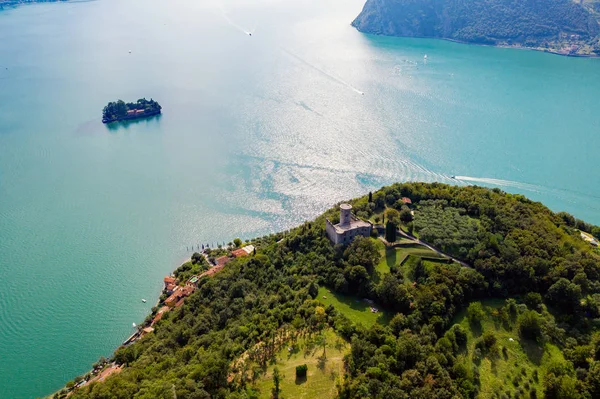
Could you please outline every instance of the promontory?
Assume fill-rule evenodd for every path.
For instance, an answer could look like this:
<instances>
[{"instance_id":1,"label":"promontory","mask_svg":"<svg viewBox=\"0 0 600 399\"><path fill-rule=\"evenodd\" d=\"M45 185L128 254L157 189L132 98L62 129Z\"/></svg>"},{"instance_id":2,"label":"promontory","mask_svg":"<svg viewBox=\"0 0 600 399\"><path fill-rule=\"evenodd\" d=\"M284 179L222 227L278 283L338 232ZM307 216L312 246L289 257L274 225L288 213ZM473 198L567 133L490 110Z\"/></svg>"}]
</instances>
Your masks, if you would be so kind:
<instances>
[{"instance_id":1,"label":"promontory","mask_svg":"<svg viewBox=\"0 0 600 399\"><path fill-rule=\"evenodd\" d=\"M392 36L440 38L475 44L520 47L544 51L565 55L584 56L600 56L600 1L544 0L519 1L507 0L367 0L362 12L351 24L361 32Z\"/></svg>"},{"instance_id":2,"label":"promontory","mask_svg":"<svg viewBox=\"0 0 600 399\"><path fill-rule=\"evenodd\" d=\"M320 216L287 231L202 249L163 280L164 290L157 305L128 340L108 359L101 358L87 375L77 377L52 397L58 399L267 399L271 398L340 399L363 399L588 398L600 398L600 228L564 212L556 213L526 197L488 188L451 186L438 183L405 183L389 186L331 208Z\"/></svg>"}]
</instances>

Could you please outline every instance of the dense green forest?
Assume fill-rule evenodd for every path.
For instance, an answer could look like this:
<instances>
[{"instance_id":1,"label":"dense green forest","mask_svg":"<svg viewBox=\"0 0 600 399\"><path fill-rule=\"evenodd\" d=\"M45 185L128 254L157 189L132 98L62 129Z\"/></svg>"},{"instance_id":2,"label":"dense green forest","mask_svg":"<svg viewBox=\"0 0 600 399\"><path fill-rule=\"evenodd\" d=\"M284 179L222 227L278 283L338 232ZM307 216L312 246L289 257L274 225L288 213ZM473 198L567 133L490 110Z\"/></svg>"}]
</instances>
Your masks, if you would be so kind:
<instances>
[{"instance_id":1,"label":"dense green forest","mask_svg":"<svg viewBox=\"0 0 600 399\"><path fill-rule=\"evenodd\" d=\"M472 43L514 46L521 46L565 54L576 54L581 55L600 54L598 4L595 0L583 2L568 0L537 0L525 1L503 0L474 0L470 1L450 0L367 0L363 10L352 24L362 32L396 36L433 37L450 39Z\"/></svg>"},{"instance_id":2,"label":"dense green forest","mask_svg":"<svg viewBox=\"0 0 600 399\"><path fill-rule=\"evenodd\" d=\"M120 120L131 119L153 115L160 113L162 108L158 103L152 99L148 100L144 98L139 100L135 103L126 103L121 100L114 102L109 102L104 108L102 118L104 123Z\"/></svg>"},{"instance_id":3,"label":"dense green forest","mask_svg":"<svg viewBox=\"0 0 600 399\"><path fill-rule=\"evenodd\" d=\"M415 251L398 263L388 262L397 251L404 251L401 239L395 248L385 248L377 237L359 237L346 247L332 245L325 235L325 217L335 221L339 211L335 208L292 230L252 240L257 254L231 261L219 274L201 279L196 290L182 306L165 314L152 332L133 344L117 349L113 360L124 367L120 373L74 390L73 399L236 398L294 398L291 390L310 383L316 373L309 364L307 377L285 385L287 375L280 374L281 353L293 352L298 342L313 342L325 363L332 352L343 353L345 347L338 341L334 350L332 333L350 347L343 358L343 372L325 379L339 398L591 398L600 397L600 252L580 238L579 228L598 235L600 230L565 213L554 213L539 203L495 189L450 186L442 184L407 183L390 186L351 202L357 215L374 221L393 208L406 214L402 197L411 198L414 220L408 217L391 221L468 263L470 268L455 262L415 257ZM369 323L352 321L365 297L385 315ZM176 275L187 277L191 269L205 270L204 260L198 259L196 266L187 263ZM53 395L60 399L65 392Z\"/></svg>"}]
</instances>

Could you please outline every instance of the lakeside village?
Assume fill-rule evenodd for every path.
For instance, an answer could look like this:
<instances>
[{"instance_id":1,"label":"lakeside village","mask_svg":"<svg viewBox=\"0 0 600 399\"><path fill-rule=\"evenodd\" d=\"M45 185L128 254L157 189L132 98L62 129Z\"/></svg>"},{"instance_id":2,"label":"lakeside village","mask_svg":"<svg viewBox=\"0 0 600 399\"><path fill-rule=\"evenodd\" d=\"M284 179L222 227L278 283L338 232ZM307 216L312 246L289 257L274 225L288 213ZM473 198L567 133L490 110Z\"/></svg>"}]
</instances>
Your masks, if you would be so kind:
<instances>
[{"instance_id":1,"label":"lakeside village","mask_svg":"<svg viewBox=\"0 0 600 399\"><path fill-rule=\"evenodd\" d=\"M128 346L150 333L154 332L154 325L169 311L180 307L184 302L185 298L192 294L197 288L198 282L204 277L209 277L221 271L227 263L237 258L245 257L256 254L256 249L252 244L236 249L235 243L227 246L220 246L216 249L211 250L209 245L203 248L201 253L194 253L191 259L183 264L180 268L189 263L208 265L209 269L197 274L193 274L183 280L172 275L165 276L163 280L164 284L162 294L157 303L158 309L152 318L147 319L142 325L134 325L136 331L123 342L122 346ZM105 359L101 358L85 378L78 377L70 389L82 387L93 382L101 382L110 376L121 371L123 366ZM216 254L224 254L216 258L212 256Z\"/></svg>"},{"instance_id":2,"label":"lakeside village","mask_svg":"<svg viewBox=\"0 0 600 399\"><path fill-rule=\"evenodd\" d=\"M200 263L197 257L202 256L210 266L208 270L198 274L193 274L184 280L173 275L165 276L163 280L164 285L163 294L159 300L160 307L153 318L145 327L141 326L122 345L128 345L147 334L154 331L153 326L170 310L181 306L184 302L185 298L192 294L198 287L198 282L204 277L212 276L224 268L226 264L235 259L257 254L256 249L251 243L241 248L241 240L237 239L235 243L231 243L227 246L220 246L215 250L211 250L209 246L203 248L201 254L195 253L191 259L191 263ZM362 220L352 214L352 206L348 204L340 204L340 223L332 224L328 219L326 223L326 233L333 244L340 244L347 245L357 236L369 237L373 230L373 223ZM222 255L216 258L212 256L215 252ZM167 299L161 300L165 295Z\"/></svg>"},{"instance_id":3,"label":"lakeside village","mask_svg":"<svg viewBox=\"0 0 600 399\"><path fill-rule=\"evenodd\" d=\"M242 247L241 239L236 239L233 243L213 249L208 246L202 246L201 253L195 252L189 261L185 262L171 275L164 277L163 281L164 285L162 294L152 314L139 326L134 324L136 331L123 342L122 346L130 345L146 335L154 332L154 327L166 313L183 305L185 299L196 290L201 279L212 276L222 270L226 264L236 259L256 255L256 247L248 242ZM370 237L374 228L372 222L364 221L352 214L352 206L348 204L340 204L340 222L336 224L326 220L326 234L332 243L347 245L357 236ZM120 372L124 366L115 362L102 358L93 365L93 369L84 377L78 377L69 383L66 388L70 391L94 382L101 382L110 376ZM200 273L190 273L185 265L208 265L208 270L204 270ZM371 307L371 312L378 312L377 308ZM194 251L194 245L190 249Z\"/></svg>"}]
</instances>

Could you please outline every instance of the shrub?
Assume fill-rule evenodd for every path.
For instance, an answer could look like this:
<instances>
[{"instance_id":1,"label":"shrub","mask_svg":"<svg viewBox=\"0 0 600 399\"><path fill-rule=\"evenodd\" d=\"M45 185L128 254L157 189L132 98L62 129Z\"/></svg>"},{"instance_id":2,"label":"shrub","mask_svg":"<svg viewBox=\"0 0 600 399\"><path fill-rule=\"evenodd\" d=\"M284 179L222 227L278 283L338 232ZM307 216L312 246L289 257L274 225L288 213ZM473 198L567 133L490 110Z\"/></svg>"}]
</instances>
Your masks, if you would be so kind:
<instances>
[{"instance_id":1,"label":"shrub","mask_svg":"<svg viewBox=\"0 0 600 399\"><path fill-rule=\"evenodd\" d=\"M468 318L471 323L476 325L480 325L481 321L485 318L485 313L481 304L481 303L477 302L473 302L468 306L467 311Z\"/></svg>"},{"instance_id":2,"label":"shrub","mask_svg":"<svg viewBox=\"0 0 600 399\"><path fill-rule=\"evenodd\" d=\"M296 378L306 378L307 374L307 370L308 368L306 364L304 364L296 367Z\"/></svg>"},{"instance_id":3,"label":"shrub","mask_svg":"<svg viewBox=\"0 0 600 399\"><path fill-rule=\"evenodd\" d=\"M456 342L459 347L462 347L466 345L467 341L467 335L465 329L460 325L457 324L452 327L452 330L455 336Z\"/></svg>"},{"instance_id":4,"label":"shrub","mask_svg":"<svg viewBox=\"0 0 600 399\"><path fill-rule=\"evenodd\" d=\"M540 294L536 292L530 292L525 296L524 301L528 308L534 310L538 310L540 306L542 303L542 298Z\"/></svg>"},{"instance_id":5,"label":"shrub","mask_svg":"<svg viewBox=\"0 0 600 399\"><path fill-rule=\"evenodd\" d=\"M542 334L542 325L541 318L537 312L529 310L523 313L519 318L519 329L520 335L524 338L535 340L541 338Z\"/></svg>"},{"instance_id":6,"label":"shrub","mask_svg":"<svg viewBox=\"0 0 600 399\"><path fill-rule=\"evenodd\" d=\"M533 389L532 387L529 394L531 399L537 399L537 391L535 387Z\"/></svg>"},{"instance_id":7,"label":"shrub","mask_svg":"<svg viewBox=\"0 0 600 399\"><path fill-rule=\"evenodd\" d=\"M494 333L490 331L485 331L482 337L485 346L488 350L492 348L496 343L497 339Z\"/></svg>"},{"instance_id":8,"label":"shrub","mask_svg":"<svg viewBox=\"0 0 600 399\"><path fill-rule=\"evenodd\" d=\"M482 356L481 350L479 348L475 348L477 349L474 349L472 358L474 363L478 364L481 362Z\"/></svg>"}]
</instances>

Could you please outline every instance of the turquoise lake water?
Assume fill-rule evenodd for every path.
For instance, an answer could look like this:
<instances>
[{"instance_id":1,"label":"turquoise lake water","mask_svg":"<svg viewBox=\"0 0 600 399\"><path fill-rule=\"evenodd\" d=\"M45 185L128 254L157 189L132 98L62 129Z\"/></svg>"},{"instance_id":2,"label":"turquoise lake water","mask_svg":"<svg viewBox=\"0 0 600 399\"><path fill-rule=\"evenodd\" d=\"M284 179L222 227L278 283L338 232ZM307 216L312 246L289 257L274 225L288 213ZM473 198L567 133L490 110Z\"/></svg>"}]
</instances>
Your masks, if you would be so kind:
<instances>
[{"instance_id":1,"label":"turquoise lake water","mask_svg":"<svg viewBox=\"0 0 600 399\"><path fill-rule=\"evenodd\" d=\"M194 0L102 0L87 2L31 5L0 11L0 290L0 398L30 398L50 393L89 368L101 355L107 356L132 332L131 323L143 320L160 292L162 277L189 255L185 246L257 236L287 228L314 217L334 203L396 181L414 180L487 185L522 194L595 223L600 223L600 185L595 166L600 145L600 60L567 58L527 51L470 46L433 40L374 37L361 34L348 25L362 8L362 0L300 1L269 0L209 2ZM163 104L162 117L111 128L100 123L101 111L106 102L120 98L129 101L146 96Z\"/></svg>"}]
</instances>

